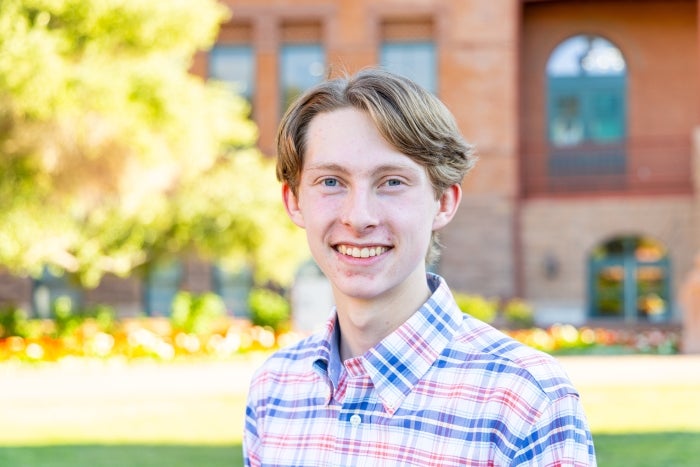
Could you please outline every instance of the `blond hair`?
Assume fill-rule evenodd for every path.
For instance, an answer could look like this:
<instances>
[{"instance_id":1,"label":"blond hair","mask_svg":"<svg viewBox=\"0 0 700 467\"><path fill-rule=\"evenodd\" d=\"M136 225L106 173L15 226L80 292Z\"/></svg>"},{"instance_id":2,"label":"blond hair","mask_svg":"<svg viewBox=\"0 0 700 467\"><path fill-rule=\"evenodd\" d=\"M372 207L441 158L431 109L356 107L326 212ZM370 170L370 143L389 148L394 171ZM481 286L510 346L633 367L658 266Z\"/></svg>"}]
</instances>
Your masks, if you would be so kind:
<instances>
[{"instance_id":1,"label":"blond hair","mask_svg":"<svg viewBox=\"0 0 700 467\"><path fill-rule=\"evenodd\" d=\"M466 142L460 133L453 116L440 100L432 94L410 80L380 69L373 68L362 71L353 76L327 80L306 91L287 110L280 124L277 136L277 178L288 185L297 197L300 177L303 168L307 130L311 121L316 115L344 108L354 108L364 112L369 116L384 139L402 153L426 169L437 200L449 186L460 183L476 161L473 146ZM439 248L437 235L434 231L426 261L430 263L437 259Z\"/></svg>"}]
</instances>

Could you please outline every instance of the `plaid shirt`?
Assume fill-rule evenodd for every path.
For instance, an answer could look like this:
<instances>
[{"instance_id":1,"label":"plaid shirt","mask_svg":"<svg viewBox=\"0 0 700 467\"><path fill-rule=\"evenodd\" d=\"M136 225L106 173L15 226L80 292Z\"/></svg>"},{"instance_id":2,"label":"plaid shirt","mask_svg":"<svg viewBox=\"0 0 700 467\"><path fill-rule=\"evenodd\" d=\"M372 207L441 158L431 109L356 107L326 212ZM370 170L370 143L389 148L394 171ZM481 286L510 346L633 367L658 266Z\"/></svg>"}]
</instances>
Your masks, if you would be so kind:
<instances>
[{"instance_id":1,"label":"plaid shirt","mask_svg":"<svg viewBox=\"0 0 700 467\"><path fill-rule=\"evenodd\" d=\"M411 318L364 355L338 363L335 313L324 331L273 355L253 377L246 410L244 441L245 464L251 466L511 466L596 466L593 443L577 392L555 360L513 340L491 327L460 312L444 280L429 274L432 296Z\"/></svg>"}]
</instances>

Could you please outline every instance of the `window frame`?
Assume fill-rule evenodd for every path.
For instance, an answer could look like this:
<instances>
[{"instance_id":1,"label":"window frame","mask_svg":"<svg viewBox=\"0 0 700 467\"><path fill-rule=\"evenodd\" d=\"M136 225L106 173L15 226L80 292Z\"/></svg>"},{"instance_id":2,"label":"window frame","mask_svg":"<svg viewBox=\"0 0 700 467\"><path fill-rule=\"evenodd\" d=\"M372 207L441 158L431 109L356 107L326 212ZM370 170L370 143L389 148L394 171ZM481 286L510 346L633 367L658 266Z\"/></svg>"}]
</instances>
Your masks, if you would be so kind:
<instances>
[{"instance_id":1,"label":"window frame","mask_svg":"<svg viewBox=\"0 0 700 467\"><path fill-rule=\"evenodd\" d=\"M209 52L208 73L209 79L223 82L227 84L233 93L239 95L248 101L249 105L253 105L256 89L256 55L253 46L249 44L216 43ZM218 59L223 59L229 54L249 64L246 68L248 68L244 74L248 75L241 81L245 82L243 91L236 89L240 81L216 72L216 63Z\"/></svg>"},{"instance_id":2,"label":"window frame","mask_svg":"<svg viewBox=\"0 0 700 467\"><path fill-rule=\"evenodd\" d=\"M587 187L618 189L625 187L629 163L628 158L628 99L627 64L618 46L603 36L588 34L579 34L563 40L552 51L547 62L545 84L546 107L545 124L546 157L545 172L550 188L568 191L586 191ZM596 39L618 51L623 64L622 70L608 73L586 73L582 66L575 70L554 73L555 66L552 61L569 59L558 51L573 41L578 41L584 38L589 41L589 47ZM578 103L578 117L579 123L571 134L570 141L558 140L554 131L561 119L557 104L567 97ZM596 136L595 130L603 120L598 116L595 106L602 96L612 103L610 118L604 126L617 128L614 137L607 140Z\"/></svg>"},{"instance_id":3,"label":"window frame","mask_svg":"<svg viewBox=\"0 0 700 467\"><path fill-rule=\"evenodd\" d=\"M325 48L321 42L288 42L281 44L279 51L279 79L280 113L283 114L294 100L306 90L316 84L322 81L324 77L324 72L327 65L327 60ZM315 57L310 57L312 61L304 63L310 68L316 65L315 59L320 59L321 70L318 69L314 78L313 70L309 70L308 75L301 74L302 78L300 83L290 83L288 72L293 68L299 68L305 66L298 63L299 54L295 58L294 54L299 52L303 54L307 53L311 56L316 55ZM299 85L298 89L294 89L290 92L287 92L291 85Z\"/></svg>"},{"instance_id":4,"label":"window frame","mask_svg":"<svg viewBox=\"0 0 700 467\"><path fill-rule=\"evenodd\" d=\"M614 239L601 245L601 249L606 249L616 240L621 243L623 250L615 252L609 250L600 256L593 253L589 256L588 267L589 301L587 309L589 318L593 319L621 321L632 323L647 322L652 323L667 322L671 319L673 302L671 283L672 273L671 262L667 250L663 247L663 254L657 259L641 259L636 257L636 250L645 239L641 236L628 236ZM605 270L611 268L621 268L620 292L621 296L617 297L620 301L621 308L618 314L606 316L599 307L602 291L598 284L599 275ZM660 268L663 272L663 276L658 286L658 290L642 295L639 274L643 268ZM659 313L652 314L646 313L640 307L640 302L650 297L653 293L662 300L664 307ZM661 248L661 244L655 241L653 243Z\"/></svg>"},{"instance_id":5,"label":"window frame","mask_svg":"<svg viewBox=\"0 0 700 467\"><path fill-rule=\"evenodd\" d=\"M408 78L420 85L432 93L438 95L437 50L435 42L431 40L421 39L417 40L384 40L380 45L379 55L380 57L379 61L381 66L386 69ZM387 55L393 53L400 55L405 55L402 60L406 57L415 58L421 56L416 54L426 53L428 62L427 66L422 65L413 60L404 65L397 66L395 59L391 59ZM419 77L415 72L421 70L429 70L426 78Z\"/></svg>"},{"instance_id":6,"label":"window frame","mask_svg":"<svg viewBox=\"0 0 700 467\"><path fill-rule=\"evenodd\" d=\"M47 267L44 267L40 276L32 278L32 288L31 301L32 311L35 316L41 318L51 318L55 301L62 297L68 297L71 301L71 310L80 310L84 305L84 292L83 288L73 282L67 273L60 274L54 273Z\"/></svg>"},{"instance_id":7,"label":"window frame","mask_svg":"<svg viewBox=\"0 0 700 467\"><path fill-rule=\"evenodd\" d=\"M185 273L185 269L183 261L179 259L175 259L151 265L146 272L143 283L142 304L145 315L150 317L157 316L166 317L172 315L172 304L175 297L180 290ZM167 308L161 309L154 305L168 303ZM154 296L158 293L159 297Z\"/></svg>"}]
</instances>

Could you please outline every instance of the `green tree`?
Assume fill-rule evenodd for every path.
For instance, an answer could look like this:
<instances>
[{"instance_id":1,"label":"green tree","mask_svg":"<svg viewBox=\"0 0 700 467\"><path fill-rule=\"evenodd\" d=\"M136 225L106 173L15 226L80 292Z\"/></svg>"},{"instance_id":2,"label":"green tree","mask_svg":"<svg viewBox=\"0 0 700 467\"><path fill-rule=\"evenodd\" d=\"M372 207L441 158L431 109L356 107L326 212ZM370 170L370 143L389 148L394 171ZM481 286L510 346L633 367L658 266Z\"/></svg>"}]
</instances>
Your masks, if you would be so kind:
<instances>
[{"instance_id":1,"label":"green tree","mask_svg":"<svg viewBox=\"0 0 700 467\"><path fill-rule=\"evenodd\" d=\"M0 231L0 263L14 273L36 273L46 265L72 274L85 286L95 286L106 272L124 276L160 257L190 250L225 261L253 264L259 279L284 282L291 278L293 265L304 251L300 234L281 221L284 216L271 164L254 148L258 130L247 117L247 103L220 85L190 74L192 56L212 46L220 24L230 12L213 0L4 0L0 4Z\"/></svg>"}]
</instances>

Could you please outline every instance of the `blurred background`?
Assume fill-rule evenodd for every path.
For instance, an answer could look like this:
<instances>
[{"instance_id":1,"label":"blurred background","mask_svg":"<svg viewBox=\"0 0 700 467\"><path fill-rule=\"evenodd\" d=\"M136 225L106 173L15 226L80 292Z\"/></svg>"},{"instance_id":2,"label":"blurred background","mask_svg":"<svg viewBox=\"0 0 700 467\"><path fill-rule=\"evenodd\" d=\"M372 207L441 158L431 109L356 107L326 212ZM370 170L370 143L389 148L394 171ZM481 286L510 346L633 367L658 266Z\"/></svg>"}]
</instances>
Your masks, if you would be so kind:
<instances>
[{"instance_id":1,"label":"blurred background","mask_svg":"<svg viewBox=\"0 0 700 467\"><path fill-rule=\"evenodd\" d=\"M409 77L437 95L453 113L465 137L477 147L480 160L463 184L465 196L456 219L442 232L443 258L432 268L448 280L462 309L537 348L558 355L581 389L603 465L691 465L700 452L700 244L700 45L697 0L2 0L0 6L0 395L10 408L0 412L0 465L164 465L228 465L239 461L243 403L249 374L268 352L317 328L331 310L330 288L308 253L303 233L286 219L274 170L276 126L291 100L320 80L378 65Z\"/></svg>"}]
</instances>

